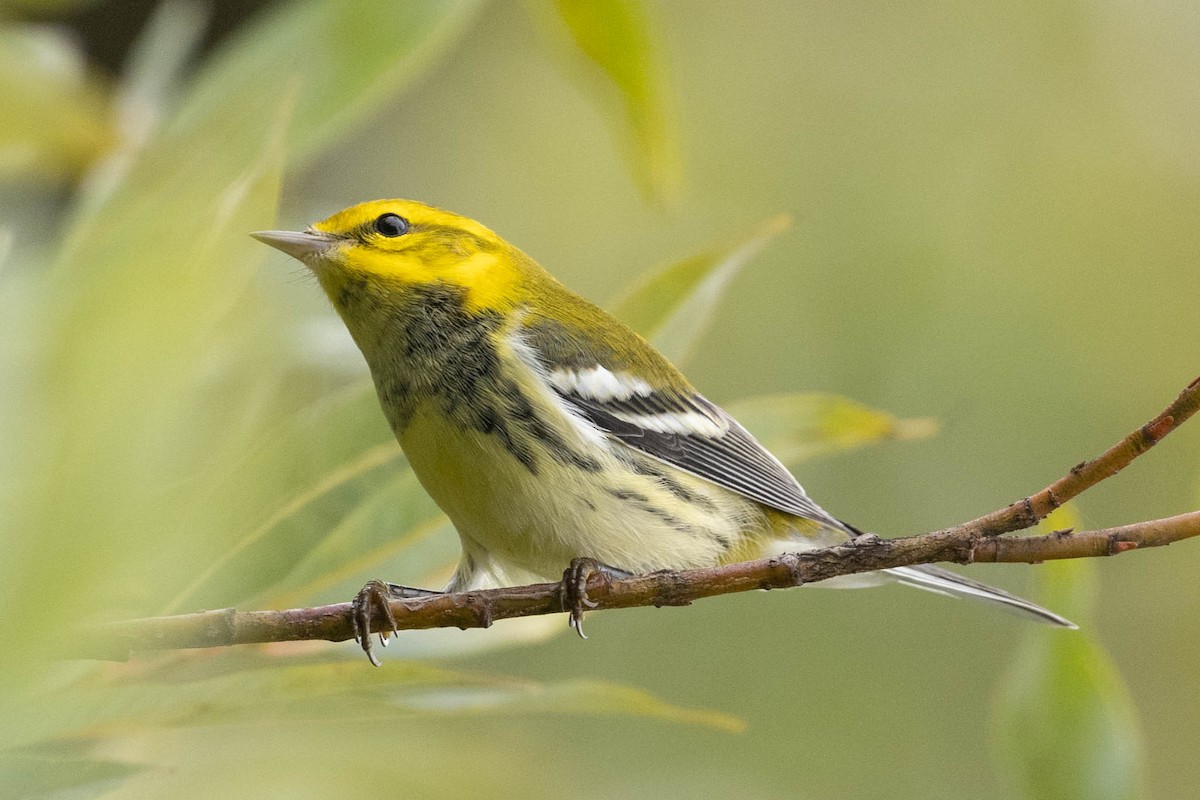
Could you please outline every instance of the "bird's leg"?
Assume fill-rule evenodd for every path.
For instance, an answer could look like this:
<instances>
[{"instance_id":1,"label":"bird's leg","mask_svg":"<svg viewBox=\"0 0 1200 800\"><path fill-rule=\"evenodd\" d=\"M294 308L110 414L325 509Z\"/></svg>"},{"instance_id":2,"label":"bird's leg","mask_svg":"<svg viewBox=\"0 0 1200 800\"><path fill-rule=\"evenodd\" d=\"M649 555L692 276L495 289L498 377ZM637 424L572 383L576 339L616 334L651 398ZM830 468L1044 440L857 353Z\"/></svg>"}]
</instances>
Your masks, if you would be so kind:
<instances>
[{"instance_id":1,"label":"bird's leg","mask_svg":"<svg viewBox=\"0 0 1200 800\"><path fill-rule=\"evenodd\" d=\"M397 623L388 603L391 599L409 599L441 595L442 592L394 584L379 580L371 580L358 592L352 602L352 615L355 641L359 642L373 665L380 666L380 662L373 652L370 637L373 628L377 629L381 644L386 648L389 634L398 634ZM373 626L372 619L377 612L384 624L380 626Z\"/></svg>"},{"instance_id":2,"label":"bird's leg","mask_svg":"<svg viewBox=\"0 0 1200 800\"><path fill-rule=\"evenodd\" d=\"M588 598L587 585L589 578L596 573L602 575L607 579L622 579L632 577L632 573L604 564L592 558L582 557L573 559L564 573L558 591L562 609L570 613L569 625L576 630L580 637L586 639L582 626L582 619L587 608L595 608L597 604Z\"/></svg>"}]
</instances>

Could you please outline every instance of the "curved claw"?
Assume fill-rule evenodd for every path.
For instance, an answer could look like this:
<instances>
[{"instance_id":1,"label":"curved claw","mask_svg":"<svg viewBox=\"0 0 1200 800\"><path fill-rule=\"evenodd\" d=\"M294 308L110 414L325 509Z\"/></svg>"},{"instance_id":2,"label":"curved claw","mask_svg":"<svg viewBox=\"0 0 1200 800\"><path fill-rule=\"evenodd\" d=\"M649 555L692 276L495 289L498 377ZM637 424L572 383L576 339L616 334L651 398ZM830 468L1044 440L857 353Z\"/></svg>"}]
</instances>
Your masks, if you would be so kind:
<instances>
[{"instance_id":1,"label":"curved claw","mask_svg":"<svg viewBox=\"0 0 1200 800\"><path fill-rule=\"evenodd\" d=\"M591 558L574 558L564 573L559 588L560 602L563 610L569 612L569 626L574 629L583 640L588 638L584 632L582 624L585 610L595 608L599 605L588 597L587 584L592 575L601 574L608 578L618 578L629 577L630 573L611 567Z\"/></svg>"},{"instance_id":2,"label":"curved claw","mask_svg":"<svg viewBox=\"0 0 1200 800\"><path fill-rule=\"evenodd\" d=\"M370 580L358 593L352 601L352 617L354 640L359 643L373 665L379 667L381 663L374 653L369 635L375 631L378 635L382 646L387 647L391 636L399 634L398 624L389 604L390 599L413 599L440 595L440 592L389 583L381 580ZM382 625L373 625L373 616L377 614L382 617Z\"/></svg>"},{"instance_id":3,"label":"curved claw","mask_svg":"<svg viewBox=\"0 0 1200 800\"><path fill-rule=\"evenodd\" d=\"M370 635L373 629L373 615L379 609L384 623L378 633L382 645L387 646L387 630L399 634L397 623L388 603L392 595L390 585L380 580L371 580L361 589L352 601L352 616L355 641L359 643L372 664L377 667L382 665L373 650Z\"/></svg>"}]
</instances>

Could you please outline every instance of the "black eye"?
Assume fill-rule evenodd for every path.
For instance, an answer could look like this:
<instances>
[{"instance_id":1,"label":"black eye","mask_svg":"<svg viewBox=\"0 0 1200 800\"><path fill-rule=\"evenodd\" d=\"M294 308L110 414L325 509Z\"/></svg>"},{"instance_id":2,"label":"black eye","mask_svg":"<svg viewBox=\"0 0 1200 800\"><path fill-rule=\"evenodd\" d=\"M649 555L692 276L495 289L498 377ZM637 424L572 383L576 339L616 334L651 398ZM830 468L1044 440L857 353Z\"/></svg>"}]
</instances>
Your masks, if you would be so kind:
<instances>
[{"instance_id":1,"label":"black eye","mask_svg":"<svg viewBox=\"0 0 1200 800\"><path fill-rule=\"evenodd\" d=\"M409 229L409 224L407 220L395 214L388 213L382 215L375 220L373 224L374 229L380 234L386 237L392 238L400 236L406 233Z\"/></svg>"}]
</instances>

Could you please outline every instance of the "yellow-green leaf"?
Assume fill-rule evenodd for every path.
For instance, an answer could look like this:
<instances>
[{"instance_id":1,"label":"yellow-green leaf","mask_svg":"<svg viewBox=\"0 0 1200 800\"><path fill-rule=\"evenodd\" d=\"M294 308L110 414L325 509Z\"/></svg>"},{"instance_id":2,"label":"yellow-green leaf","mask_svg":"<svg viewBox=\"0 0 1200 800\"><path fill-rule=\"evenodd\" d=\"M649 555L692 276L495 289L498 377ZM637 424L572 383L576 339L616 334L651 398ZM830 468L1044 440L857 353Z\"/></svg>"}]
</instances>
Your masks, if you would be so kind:
<instances>
[{"instance_id":1,"label":"yellow-green leaf","mask_svg":"<svg viewBox=\"0 0 1200 800\"><path fill-rule=\"evenodd\" d=\"M999 770L1020 797L1032 800L1132 800L1142 796L1142 750L1135 708L1119 671L1094 635L1090 619L1098 580L1094 563L1090 558L1048 562L1037 569L1042 591L1038 601L1080 623L1078 632L1028 625L1015 658L999 688L996 705L996 738ZM1046 519L1042 530L1079 527L1073 511L1067 508Z\"/></svg>"},{"instance_id":2,"label":"yellow-green leaf","mask_svg":"<svg viewBox=\"0 0 1200 800\"><path fill-rule=\"evenodd\" d=\"M638 0L611 0L602 3L591 0L554 0L554 6L576 46L604 77L610 89L614 88L626 118L632 143L628 148L638 182L647 196L661 203L671 203L679 192L680 172L676 127L670 90L645 11Z\"/></svg>"},{"instance_id":3,"label":"yellow-green leaf","mask_svg":"<svg viewBox=\"0 0 1200 800\"><path fill-rule=\"evenodd\" d=\"M348 600L369 578L385 576L389 581L417 586L432 573L443 571L454 562L460 546L445 516L423 489L412 471L405 465L393 463L386 466L394 475L376 490L345 510L340 520L329 528L312 544L303 548L293 548L300 557L287 574L262 591L266 607L287 607ZM439 589L444 580L436 584L427 588Z\"/></svg>"},{"instance_id":4,"label":"yellow-green leaf","mask_svg":"<svg viewBox=\"0 0 1200 800\"><path fill-rule=\"evenodd\" d=\"M256 360L268 341L246 316L230 312L247 299L245 269L252 248L241 232L272 219L282 171L282 154L269 136L260 142L258 158L208 193L144 198L138 219L114 220L109 243L67 254L41 287L54 302L38 316L40 352L31 384L40 392L35 411L43 432L31 449L19 506L9 510L31 534L23 547L4 546L9 555L0 565L3 583L18 594L53 581L77 581L109 596L108 613L151 611L174 575L187 569L197 549L206 550L236 501L208 496L205 478L218 474L245 444L257 406L256 392L271 386L270 380L229 393L228 387L253 369L256 375L271 375ZM36 642L60 615L73 616L78 610L64 598L59 603L39 603L20 630ZM23 647L15 640L5 653L17 656ZM188 218L182 231L170 221ZM64 563L61 552L76 554Z\"/></svg>"},{"instance_id":5,"label":"yellow-green leaf","mask_svg":"<svg viewBox=\"0 0 1200 800\"><path fill-rule=\"evenodd\" d=\"M104 680L85 680L71 690L80 702L97 704L91 720L112 729L277 721L288 719L357 719L384 714L389 717L457 714L538 713L607 714L641 716L739 731L743 723L721 712L677 707L639 689L603 681L573 680L550 684L435 666L419 662L392 660L383 669L372 669L358 652L339 653L323 642L305 653L294 648L259 648L167 656L160 667L133 664L109 670Z\"/></svg>"},{"instance_id":6,"label":"yellow-green leaf","mask_svg":"<svg viewBox=\"0 0 1200 800\"><path fill-rule=\"evenodd\" d=\"M392 701L399 707L431 713L455 714L540 713L611 714L650 717L678 723L701 725L738 733L745 729L745 723L738 718L711 710L680 707L666 702L642 690L612 682L579 679L546 685L524 683L507 685L473 686L456 689L438 688L424 691L408 692Z\"/></svg>"},{"instance_id":7,"label":"yellow-green leaf","mask_svg":"<svg viewBox=\"0 0 1200 800\"><path fill-rule=\"evenodd\" d=\"M14 236L11 228L5 227L0 227L0 282L2 282L6 276L6 269L12 248Z\"/></svg>"},{"instance_id":8,"label":"yellow-green leaf","mask_svg":"<svg viewBox=\"0 0 1200 800\"><path fill-rule=\"evenodd\" d=\"M195 142L222 142L220 158L245 157L244 142L239 130L290 93L295 93L295 107L286 138L290 162L295 166L350 125L378 108L386 98L412 84L458 36L480 7L478 0L412 0L384 7L371 0L298 0L267 9L260 18L244 26L201 73L171 126L171 134Z\"/></svg>"},{"instance_id":9,"label":"yellow-green leaf","mask_svg":"<svg viewBox=\"0 0 1200 800\"><path fill-rule=\"evenodd\" d=\"M417 79L464 29L480 3L474 0L446 4L435 0L412 0L380 14L378 4L364 0L299 0L270 7L240 29L205 62L155 136L123 174L121 187L105 187L113 196L108 208L95 208L90 197L68 239L72 247L96 247L100 241L123 247L131 225L150 228L142 236L165 236L143 216L157 209L147 201L152 196L187 199L206 196L241 172L259 156L264 131L275 129L291 170L299 167L320 147Z\"/></svg>"},{"instance_id":10,"label":"yellow-green leaf","mask_svg":"<svg viewBox=\"0 0 1200 800\"><path fill-rule=\"evenodd\" d=\"M728 410L772 452L785 463L794 463L822 455L885 440L907 440L925 438L937 432L937 422L928 418L903 419L837 395L817 393L792 393L756 397L728 404Z\"/></svg>"},{"instance_id":11,"label":"yellow-green leaf","mask_svg":"<svg viewBox=\"0 0 1200 800\"><path fill-rule=\"evenodd\" d=\"M27 26L0 27L0 97L4 98L4 110L0 117L0 176L31 175L53 178L73 177L108 148L115 139L108 101L108 90L99 76L89 72L76 48L62 35L50 29Z\"/></svg>"},{"instance_id":12,"label":"yellow-green leaf","mask_svg":"<svg viewBox=\"0 0 1200 800\"><path fill-rule=\"evenodd\" d=\"M96 797L147 767L140 765L88 757L76 743L59 741L15 751L0 753L0 782L6 796L15 798Z\"/></svg>"},{"instance_id":13,"label":"yellow-green leaf","mask_svg":"<svg viewBox=\"0 0 1200 800\"><path fill-rule=\"evenodd\" d=\"M204 746L215 729L224 737L241 737L287 749L302 745L310 725L322 726L322 749L328 752L329 732L342 724L370 734L356 739L344 755L335 751L336 761L388 763L396 758L395 730L421 730L421 741L440 720L444 734L455 730L454 721L498 716L497 729L531 715L599 715L652 720L737 732L745 726L740 720L715 710L679 706L632 686L589 679L545 683L398 660L373 670L357 652L350 658L339 657L328 644L316 644L306 652L295 648L251 648L171 654L155 660L96 668L56 689L70 698L73 715L59 718L39 736L24 725L21 747L0 753L0 784L23 797L74 786L98 791L138 772L152 786L183 760L192 769L222 769L225 761ZM333 739L344 745L344 735Z\"/></svg>"},{"instance_id":14,"label":"yellow-green leaf","mask_svg":"<svg viewBox=\"0 0 1200 800\"><path fill-rule=\"evenodd\" d=\"M127 56L111 102L114 133L112 147L90 166L74 197L74 212L76 221L90 216L120 187L131 167L137 163L140 152L156 133L164 117L177 101L184 74L199 48L208 19L205 7L185 0L165 0L156 9Z\"/></svg>"},{"instance_id":15,"label":"yellow-green leaf","mask_svg":"<svg viewBox=\"0 0 1200 800\"><path fill-rule=\"evenodd\" d=\"M20 13L57 13L96 2L96 0L4 0L0 5L0 13L9 13L14 11Z\"/></svg>"},{"instance_id":16,"label":"yellow-green leaf","mask_svg":"<svg viewBox=\"0 0 1200 800\"><path fill-rule=\"evenodd\" d=\"M780 215L767 220L737 242L683 260L651 273L639 281L613 305L613 313L644 336L675 364L683 364L706 329L716 308L733 277L771 241L790 226L789 215Z\"/></svg>"},{"instance_id":17,"label":"yellow-green leaf","mask_svg":"<svg viewBox=\"0 0 1200 800\"><path fill-rule=\"evenodd\" d=\"M261 522L232 541L214 562L199 572L160 612L173 613L195 602L213 594L211 587L205 594L197 594L212 583L222 588L226 603L234 602L241 594L237 593L238 583L244 584L241 592L256 593L271 585L295 565L279 558L289 556L298 563L304 560L311 544L327 534L322 521L335 520L355 508L364 495L369 496L372 486L363 480L384 467L403 468L397 446L386 443L371 448L321 477L311 485L285 499ZM259 560L266 569L256 569ZM256 548L262 554L256 559ZM237 574L245 576L240 582Z\"/></svg>"}]
</instances>

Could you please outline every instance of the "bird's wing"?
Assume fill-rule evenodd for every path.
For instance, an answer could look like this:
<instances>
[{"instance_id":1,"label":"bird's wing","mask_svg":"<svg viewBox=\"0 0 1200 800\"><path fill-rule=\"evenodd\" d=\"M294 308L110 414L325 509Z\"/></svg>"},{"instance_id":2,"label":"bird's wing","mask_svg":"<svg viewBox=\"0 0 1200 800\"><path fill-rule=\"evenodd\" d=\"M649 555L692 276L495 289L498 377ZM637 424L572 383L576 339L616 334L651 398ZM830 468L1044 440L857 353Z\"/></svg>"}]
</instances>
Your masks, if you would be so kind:
<instances>
[{"instance_id":1,"label":"bird's wing","mask_svg":"<svg viewBox=\"0 0 1200 800\"><path fill-rule=\"evenodd\" d=\"M522 338L555 393L578 414L613 439L641 453L778 510L843 530L851 530L815 504L790 472L729 414L699 394L657 353L639 340L641 358L650 360L638 369L622 363L606 348L561 327L549 328L527 328Z\"/></svg>"}]
</instances>

